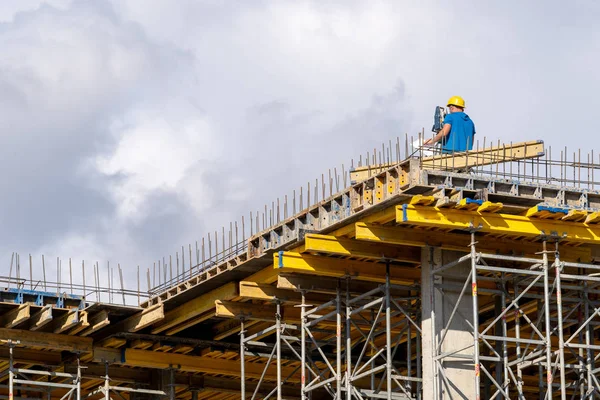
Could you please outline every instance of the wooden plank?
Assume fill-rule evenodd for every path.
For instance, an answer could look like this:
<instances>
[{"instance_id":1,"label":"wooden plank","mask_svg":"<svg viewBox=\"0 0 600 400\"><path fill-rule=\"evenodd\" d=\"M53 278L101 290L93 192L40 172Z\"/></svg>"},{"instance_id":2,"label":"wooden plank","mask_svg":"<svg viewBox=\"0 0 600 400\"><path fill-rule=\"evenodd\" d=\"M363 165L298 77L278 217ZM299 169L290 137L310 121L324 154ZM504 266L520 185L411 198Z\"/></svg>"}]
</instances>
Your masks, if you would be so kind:
<instances>
[{"instance_id":1,"label":"wooden plank","mask_svg":"<svg viewBox=\"0 0 600 400\"><path fill-rule=\"evenodd\" d=\"M544 145L543 141L530 141L526 142L515 143L511 145L493 146L483 149L424 157L421 160L422 169L462 169L477 166L483 166L518 160L522 160L540 157L544 155ZM397 163L386 163L374 165L357 167L349 173L352 182L358 182L383 172L395 166Z\"/></svg>"},{"instance_id":2,"label":"wooden plank","mask_svg":"<svg viewBox=\"0 0 600 400\"><path fill-rule=\"evenodd\" d=\"M152 341L136 339L132 341L130 347L136 349L141 349L143 350L152 347L153 343Z\"/></svg>"},{"instance_id":3,"label":"wooden plank","mask_svg":"<svg viewBox=\"0 0 600 400\"><path fill-rule=\"evenodd\" d=\"M31 317L30 323L29 330L35 331L41 328L52 321L53 317L52 312L52 306L50 305L45 306Z\"/></svg>"},{"instance_id":4,"label":"wooden plank","mask_svg":"<svg viewBox=\"0 0 600 400\"><path fill-rule=\"evenodd\" d=\"M155 334L159 333L181 324L189 320L214 309L216 300L228 300L234 298L238 295L238 286L236 282L229 282L221 287L199 296L185 303L166 313L164 318L159 323L151 332Z\"/></svg>"},{"instance_id":5,"label":"wooden plank","mask_svg":"<svg viewBox=\"0 0 600 400\"><path fill-rule=\"evenodd\" d=\"M29 304L22 304L10 311L2 315L0 319L0 326L7 328L11 328L16 326L30 318L30 308L31 308Z\"/></svg>"},{"instance_id":6,"label":"wooden plank","mask_svg":"<svg viewBox=\"0 0 600 400\"><path fill-rule=\"evenodd\" d=\"M37 332L15 329L0 328L0 338L7 340L18 341L21 346L28 347L38 347L55 350L88 353L92 352L93 339L89 338L78 337L44 332Z\"/></svg>"}]
</instances>

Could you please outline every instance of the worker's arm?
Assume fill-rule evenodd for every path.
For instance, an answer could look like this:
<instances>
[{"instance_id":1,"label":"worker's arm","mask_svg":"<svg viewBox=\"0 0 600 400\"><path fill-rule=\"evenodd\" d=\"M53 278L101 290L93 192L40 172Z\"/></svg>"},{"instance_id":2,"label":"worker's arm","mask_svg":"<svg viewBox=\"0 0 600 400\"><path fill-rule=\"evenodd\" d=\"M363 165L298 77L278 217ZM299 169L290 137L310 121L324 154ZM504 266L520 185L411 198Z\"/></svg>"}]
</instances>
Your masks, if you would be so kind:
<instances>
[{"instance_id":1,"label":"worker's arm","mask_svg":"<svg viewBox=\"0 0 600 400\"><path fill-rule=\"evenodd\" d=\"M451 124L447 123L445 125L444 123L442 130L432 139L428 139L425 143L424 141L424 145L432 145L438 142L444 138L446 136L447 136L451 129Z\"/></svg>"}]
</instances>

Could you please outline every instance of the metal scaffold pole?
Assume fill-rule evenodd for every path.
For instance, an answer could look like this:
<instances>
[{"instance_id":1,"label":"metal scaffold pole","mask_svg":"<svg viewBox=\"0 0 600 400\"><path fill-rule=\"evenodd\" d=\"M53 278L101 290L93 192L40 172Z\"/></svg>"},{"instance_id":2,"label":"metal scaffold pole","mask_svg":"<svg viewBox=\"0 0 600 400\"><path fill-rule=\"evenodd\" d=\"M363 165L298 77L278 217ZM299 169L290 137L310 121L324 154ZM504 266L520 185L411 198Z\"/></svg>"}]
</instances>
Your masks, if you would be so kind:
<instances>
[{"instance_id":1,"label":"metal scaffold pole","mask_svg":"<svg viewBox=\"0 0 600 400\"><path fill-rule=\"evenodd\" d=\"M245 371L245 338L244 340L245 333L244 318L240 318L240 362L241 372L240 376L241 380L241 399L246 400L246 394Z\"/></svg>"},{"instance_id":2,"label":"metal scaffold pole","mask_svg":"<svg viewBox=\"0 0 600 400\"><path fill-rule=\"evenodd\" d=\"M474 375L475 395L477 400L481 399L480 386L480 369L479 346L479 316L478 301L477 278L477 256L476 249L475 232L471 232L470 256L471 266L472 294L473 330L473 338L474 342L473 351Z\"/></svg>"}]
</instances>

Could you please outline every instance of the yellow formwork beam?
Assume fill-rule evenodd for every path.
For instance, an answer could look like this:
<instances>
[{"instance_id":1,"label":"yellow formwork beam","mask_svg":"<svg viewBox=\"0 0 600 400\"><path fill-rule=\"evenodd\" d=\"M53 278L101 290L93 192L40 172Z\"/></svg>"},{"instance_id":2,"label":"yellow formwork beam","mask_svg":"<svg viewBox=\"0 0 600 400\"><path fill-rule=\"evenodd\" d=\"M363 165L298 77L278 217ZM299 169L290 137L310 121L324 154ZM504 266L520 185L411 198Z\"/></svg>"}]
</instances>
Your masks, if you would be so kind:
<instances>
[{"instance_id":1,"label":"yellow formwork beam","mask_svg":"<svg viewBox=\"0 0 600 400\"><path fill-rule=\"evenodd\" d=\"M145 350L129 349L125 349L122 355L121 364L133 367L139 367L159 369L168 369L176 365L181 372L205 373L239 377L241 374L240 364L239 360L218 359L214 358L171 353L167 355ZM245 368L245 377L252 379L260 379L264 371L265 365L260 363L246 363ZM296 367L289 366L281 366L282 376L289 377L288 382L299 382L300 378L300 374ZM276 365L272 364L266 369L265 380L276 380Z\"/></svg>"},{"instance_id":2,"label":"yellow formwork beam","mask_svg":"<svg viewBox=\"0 0 600 400\"><path fill-rule=\"evenodd\" d=\"M230 282L222 286L209 292L203 294L165 313L164 318L159 321L151 331L152 334L160 333L181 324L198 317L214 308L214 302L219 299L230 300L238 295L238 286L236 282Z\"/></svg>"},{"instance_id":3,"label":"yellow formwork beam","mask_svg":"<svg viewBox=\"0 0 600 400\"><path fill-rule=\"evenodd\" d=\"M438 247L449 250L467 251L471 236L457 233L415 230L407 227L397 226L384 226L359 222L355 226L355 239L363 241L421 247L427 246ZM491 240L480 240L477 246L478 250L491 253L509 254L536 257L541 250L541 244L498 238ZM560 254L562 259L570 261L590 262L592 258L591 248L580 246L575 247L569 246L561 246Z\"/></svg>"},{"instance_id":4,"label":"yellow formwork beam","mask_svg":"<svg viewBox=\"0 0 600 400\"><path fill-rule=\"evenodd\" d=\"M390 246L386 244L372 244L344 238L338 238L334 236L315 234L307 234L305 237L305 243L303 253L311 252L318 253L323 253L340 256L347 256L379 260L383 258L403 262L420 264L421 259L421 254L419 250L407 246L403 247L394 246Z\"/></svg>"},{"instance_id":5,"label":"yellow formwork beam","mask_svg":"<svg viewBox=\"0 0 600 400\"><path fill-rule=\"evenodd\" d=\"M378 282L385 282L386 268L385 264L352 260L347 260L318 256L309 255L293 252L279 252L274 254L274 268L282 272L293 272L314 275L316 280L318 276L341 277L349 276L355 279ZM419 269L414 267L404 267L391 265L392 282L400 284L411 284L416 280L420 279L421 274Z\"/></svg>"},{"instance_id":6,"label":"yellow formwork beam","mask_svg":"<svg viewBox=\"0 0 600 400\"><path fill-rule=\"evenodd\" d=\"M506 214L482 213L449 209L440 209L433 207L425 207L406 205L396 206L396 222L402 224L449 229L476 229L483 232L525 237L537 237L541 235L555 235L569 242L600 244L600 227L579 222L564 221L549 219L544 219Z\"/></svg>"},{"instance_id":7,"label":"yellow formwork beam","mask_svg":"<svg viewBox=\"0 0 600 400\"><path fill-rule=\"evenodd\" d=\"M0 328L0 338L7 341L10 340L14 342L18 342L20 346L49 349L61 351L67 351L83 353L91 353L93 348L93 340L89 338L50 333L4 328Z\"/></svg>"}]
</instances>

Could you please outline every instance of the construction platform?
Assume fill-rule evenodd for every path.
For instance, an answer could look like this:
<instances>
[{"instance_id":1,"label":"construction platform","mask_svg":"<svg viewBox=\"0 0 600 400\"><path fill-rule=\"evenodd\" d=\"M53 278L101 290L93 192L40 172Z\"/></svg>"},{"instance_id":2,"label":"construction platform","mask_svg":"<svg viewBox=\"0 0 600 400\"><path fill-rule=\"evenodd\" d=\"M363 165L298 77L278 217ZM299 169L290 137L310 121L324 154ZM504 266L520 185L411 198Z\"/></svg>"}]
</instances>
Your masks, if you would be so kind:
<instances>
[{"instance_id":1,"label":"construction platform","mask_svg":"<svg viewBox=\"0 0 600 400\"><path fill-rule=\"evenodd\" d=\"M555 161L541 141L478 148L470 152L425 156L419 148L394 161L380 155L380 162L354 167L344 188L314 204L300 207L288 217L263 216L263 227L247 239L232 241L221 253L200 258L191 268L167 279L166 268L161 282L146 292L116 289L110 278L108 288L99 287L98 267L94 266L94 285L80 284L43 283L12 276L12 264L0 295L0 350L0 397L12 399L143 399L147 398L194 399L553 399L591 399L600 397L600 298L600 184L593 180L600 163L567 160L566 151ZM138 300L128 305L126 295Z\"/></svg>"}]
</instances>

